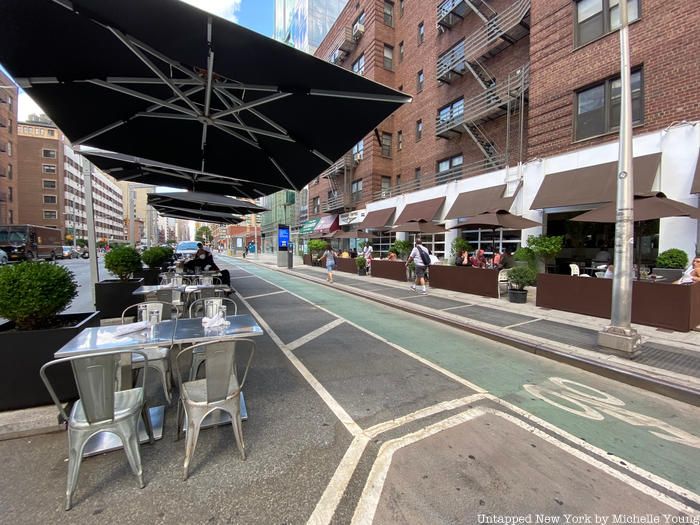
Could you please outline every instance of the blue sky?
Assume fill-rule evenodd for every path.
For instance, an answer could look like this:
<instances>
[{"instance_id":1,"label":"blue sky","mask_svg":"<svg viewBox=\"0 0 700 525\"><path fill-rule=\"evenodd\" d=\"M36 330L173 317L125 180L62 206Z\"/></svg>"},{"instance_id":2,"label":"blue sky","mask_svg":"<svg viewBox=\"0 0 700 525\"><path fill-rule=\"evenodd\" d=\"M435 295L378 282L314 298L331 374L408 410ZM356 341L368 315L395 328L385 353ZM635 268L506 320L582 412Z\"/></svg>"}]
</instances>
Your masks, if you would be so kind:
<instances>
[{"instance_id":1,"label":"blue sky","mask_svg":"<svg viewBox=\"0 0 700 525\"><path fill-rule=\"evenodd\" d=\"M274 24L274 0L185 0L186 2L240 24L248 28L267 36L272 36Z\"/></svg>"}]
</instances>

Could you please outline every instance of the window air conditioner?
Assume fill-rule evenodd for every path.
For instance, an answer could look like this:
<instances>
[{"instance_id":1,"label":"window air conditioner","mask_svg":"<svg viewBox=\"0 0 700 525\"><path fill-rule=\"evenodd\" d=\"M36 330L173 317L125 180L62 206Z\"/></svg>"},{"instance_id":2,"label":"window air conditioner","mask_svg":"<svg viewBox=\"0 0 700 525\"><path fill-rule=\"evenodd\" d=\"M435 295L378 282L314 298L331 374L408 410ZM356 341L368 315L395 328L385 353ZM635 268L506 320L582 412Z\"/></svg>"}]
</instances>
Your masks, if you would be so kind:
<instances>
[{"instance_id":1,"label":"window air conditioner","mask_svg":"<svg viewBox=\"0 0 700 525\"><path fill-rule=\"evenodd\" d=\"M341 63L343 59L343 55L341 51L339 50L335 50L332 55L331 60L332 64L337 64Z\"/></svg>"},{"instance_id":2,"label":"window air conditioner","mask_svg":"<svg viewBox=\"0 0 700 525\"><path fill-rule=\"evenodd\" d=\"M353 154L353 159L356 165L359 161L363 159L363 153L359 152L357 152Z\"/></svg>"},{"instance_id":3,"label":"window air conditioner","mask_svg":"<svg viewBox=\"0 0 700 525\"><path fill-rule=\"evenodd\" d=\"M361 38L365 31L365 28L363 24L359 22L358 22L354 24L352 32L353 37L357 40Z\"/></svg>"}]
</instances>

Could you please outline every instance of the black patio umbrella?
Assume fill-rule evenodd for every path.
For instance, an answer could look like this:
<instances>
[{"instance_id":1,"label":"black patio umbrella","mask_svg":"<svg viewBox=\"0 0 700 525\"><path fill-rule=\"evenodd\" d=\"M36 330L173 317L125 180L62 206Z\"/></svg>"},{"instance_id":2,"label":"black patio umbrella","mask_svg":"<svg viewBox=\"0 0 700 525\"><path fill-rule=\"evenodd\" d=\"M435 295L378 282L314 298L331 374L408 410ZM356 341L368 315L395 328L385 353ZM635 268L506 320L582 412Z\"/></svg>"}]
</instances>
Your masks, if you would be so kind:
<instances>
[{"instance_id":1,"label":"black patio umbrella","mask_svg":"<svg viewBox=\"0 0 700 525\"><path fill-rule=\"evenodd\" d=\"M232 195L237 197L256 198L271 194L284 189L280 186L271 185L256 181L255 182L188 169L145 159L91 148L78 148L79 152L99 168L117 180L122 181L169 187L225 195Z\"/></svg>"},{"instance_id":2,"label":"black patio umbrella","mask_svg":"<svg viewBox=\"0 0 700 525\"><path fill-rule=\"evenodd\" d=\"M700 219L700 209L672 199L668 199L663 192L652 193L635 195L633 203L634 217L635 222L671 217L684 216L697 219ZM612 202L595 209L572 218L571 221L610 223L616 223L616 203Z\"/></svg>"},{"instance_id":3,"label":"black patio umbrella","mask_svg":"<svg viewBox=\"0 0 700 525\"><path fill-rule=\"evenodd\" d=\"M190 210L195 211L209 211L222 212L232 214L243 215L251 213L258 213L268 210L254 203L233 198L218 194L195 192L175 192L171 193L149 193L147 196L147 203L159 209L164 208L176 209L184 211Z\"/></svg>"},{"instance_id":4,"label":"black patio umbrella","mask_svg":"<svg viewBox=\"0 0 700 525\"><path fill-rule=\"evenodd\" d=\"M397 232L406 232L419 234L422 233L426 234L443 233L446 231L444 226L430 222L410 222L405 224L392 227L390 231Z\"/></svg>"},{"instance_id":5,"label":"black patio umbrella","mask_svg":"<svg viewBox=\"0 0 700 525\"><path fill-rule=\"evenodd\" d=\"M154 206L155 210L161 215L166 217L220 224L237 224L245 220L242 216L229 213L212 211L196 210L185 210Z\"/></svg>"},{"instance_id":6,"label":"black patio umbrella","mask_svg":"<svg viewBox=\"0 0 700 525\"><path fill-rule=\"evenodd\" d=\"M0 4L0 62L75 145L85 145L185 168L298 190L334 162L402 104L412 100L408 96L177 0L121 0L115 3L102 0L3 0Z\"/></svg>"},{"instance_id":7,"label":"black patio umbrella","mask_svg":"<svg viewBox=\"0 0 700 525\"><path fill-rule=\"evenodd\" d=\"M518 215L514 215L505 210L499 209L482 213L478 215L467 218L465 221L461 222L453 228L461 228L467 226L474 228L493 229L493 230L502 228L509 229L516 229L518 230L530 228L541 225L541 223L528 219Z\"/></svg>"}]
</instances>

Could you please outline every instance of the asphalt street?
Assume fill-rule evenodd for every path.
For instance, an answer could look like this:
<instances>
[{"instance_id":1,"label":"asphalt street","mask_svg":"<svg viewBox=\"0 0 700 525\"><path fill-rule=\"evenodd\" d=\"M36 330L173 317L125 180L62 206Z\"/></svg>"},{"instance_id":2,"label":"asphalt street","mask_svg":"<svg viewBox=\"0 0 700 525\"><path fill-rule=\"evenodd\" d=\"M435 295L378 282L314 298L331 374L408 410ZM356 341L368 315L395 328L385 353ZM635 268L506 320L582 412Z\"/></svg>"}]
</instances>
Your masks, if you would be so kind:
<instances>
[{"instance_id":1,"label":"asphalt street","mask_svg":"<svg viewBox=\"0 0 700 525\"><path fill-rule=\"evenodd\" d=\"M167 410L164 439L141 448L147 487L140 491L121 451L85 459L72 511L61 511L66 472L66 436L61 433L0 442L0 457L5 473L0 479L3 519L10 523L143 522L421 524L468 523L698 523L700 512L700 409L391 308L252 263L217 255L218 264L229 267L241 312L251 312L266 333L256 339L257 350L245 390L250 418L243 424L248 459L240 460L229 426L202 431L188 481L180 481L184 443L174 441L174 405ZM73 266L85 292L89 275L84 261L61 262Z\"/></svg>"}]
</instances>

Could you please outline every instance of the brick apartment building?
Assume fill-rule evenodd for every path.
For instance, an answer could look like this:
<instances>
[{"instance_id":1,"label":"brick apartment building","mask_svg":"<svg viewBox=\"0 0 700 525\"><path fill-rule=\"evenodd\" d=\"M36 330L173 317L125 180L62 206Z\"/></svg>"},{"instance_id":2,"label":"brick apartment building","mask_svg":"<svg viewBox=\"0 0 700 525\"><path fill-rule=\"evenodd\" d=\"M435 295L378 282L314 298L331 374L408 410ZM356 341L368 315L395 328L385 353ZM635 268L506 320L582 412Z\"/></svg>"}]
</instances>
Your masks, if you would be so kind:
<instances>
[{"instance_id":1,"label":"brick apartment building","mask_svg":"<svg viewBox=\"0 0 700 525\"><path fill-rule=\"evenodd\" d=\"M503 0L481 1L355 0L349 1L315 55L412 95L413 102L402 107L333 166L309 184L302 208L307 220L339 213L339 225L346 229L354 222L381 229L421 214L455 229L428 237L428 245L441 257L449 255L451 241L461 234L475 247L515 248L531 234L546 233L566 235L567 247L561 258L588 257L602 242L612 245L614 225L572 226L568 218L613 200L619 114L619 7L616 0ZM700 13L684 1L672 14L661 0L629 0L634 119L635 191L662 191L669 197L696 206L700 183L700 170L696 170L700 137L700 82L700 44L695 29L700 21ZM695 254L698 235L697 221L686 218L668 218L642 224L642 254L651 261L657 252L674 246ZM459 229L459 220L499 206L542 223L542 227L521 231L492 231ZM395 235L389 234L375 240L375 251L385 252Z\"/></svg>"},{"instance_id":2,"label":"brick apartment building","mask_svg":"<svg viewBox=\"0 0 700 525\"><path fill-rule=\"evenodd\" d=\"M10 79L0 71L0 224L12 224L16 222L17 216L17 177L18 173L17 166L17 127L18 89Z\"/></svg>"}]
</instances>

